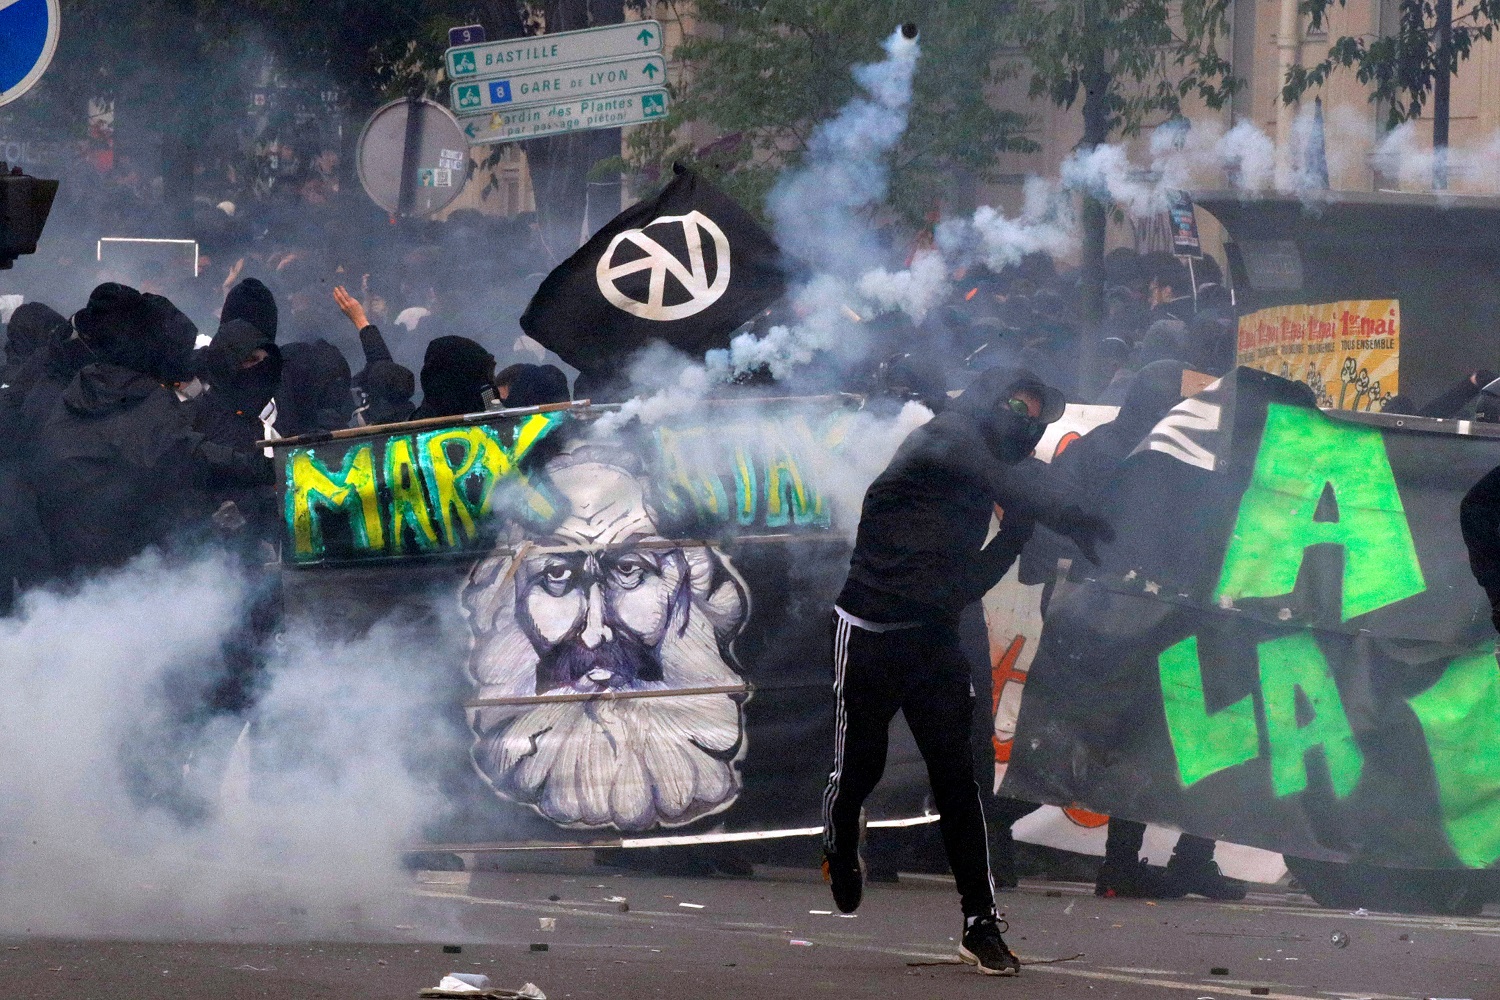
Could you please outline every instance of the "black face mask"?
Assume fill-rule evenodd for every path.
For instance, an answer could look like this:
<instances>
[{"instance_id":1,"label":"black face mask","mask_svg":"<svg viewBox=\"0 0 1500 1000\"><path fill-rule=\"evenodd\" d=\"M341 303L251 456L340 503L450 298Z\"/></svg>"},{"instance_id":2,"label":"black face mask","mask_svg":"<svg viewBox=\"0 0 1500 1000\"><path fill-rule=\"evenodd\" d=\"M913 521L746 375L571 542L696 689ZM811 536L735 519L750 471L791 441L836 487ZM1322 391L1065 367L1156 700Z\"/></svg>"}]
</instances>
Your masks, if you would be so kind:
<instances>
[{"instance_id":1,"label":"black face mask","mask_svg":"<svg viewBox=\"0 0 1500 1000\"><path fill-rule=\"evenodd\" d=\"M268 359L246 369L236 370L232 375L213 384L213 391L224 403L234 410L252 415L258 415L271 399L279 386L280 374L279 366Z\"/></svg>"},{"instance_id":2,"label":"black face mask","mask_svg":"<svg viewBox=\"0 0 1500 1000\"><path fill-rule=\"evenodd\" d=\"M1005 463L1019 462L1033 452L1047 429L1045 424L1028 416L1002 409L984 422L982 432L987 445L996 458Z\"/></svg>"}]
</instances>

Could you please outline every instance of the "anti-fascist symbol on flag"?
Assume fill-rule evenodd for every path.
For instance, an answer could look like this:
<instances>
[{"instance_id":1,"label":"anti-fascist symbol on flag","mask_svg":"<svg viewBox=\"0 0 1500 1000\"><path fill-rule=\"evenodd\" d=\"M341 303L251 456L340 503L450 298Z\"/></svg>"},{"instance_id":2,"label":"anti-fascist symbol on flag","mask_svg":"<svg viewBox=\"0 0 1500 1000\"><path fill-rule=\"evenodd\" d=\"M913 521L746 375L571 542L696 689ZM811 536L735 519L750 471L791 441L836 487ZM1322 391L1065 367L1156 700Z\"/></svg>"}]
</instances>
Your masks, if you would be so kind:
<instances>
[{"instance_id":1,"label":"anti-fascist symbol on flag","mask_svg":"<svg viewBox=\"0 0 1500 1000\"><path fill-rule=\"evenodd\" d=\"M696 209L685 215L659 217L640 229L627 230L614 236L595 267L599 291L609 303L636 317L657 321L676 321L700 313L718 301L729 287L731 275L731 249L725 234L713 220ZM687 261L682 261L648 233L653 228L679 226L686 248ZM649 270L645 301L635 298L617 285L619 279ZM688 299L669 303L669 283L680 287L681 292L670 297L677 300L683 292ZM713 247L711 270L705 258L705 235ZM622 248L632 248L645 254L619 261L630 252Z\"/></svg>"},{"instance_id":2,"label":"anti-fascist symbol on flag","mask_svg":"<svg viewBox=\"0 0 1500 1000\"><path fill-rule=\"evenodd\" d=\"M623 371L631 355L655 340L691 355L728 346L737 327L781 296L785 283L780 251L752 215L689 169L677 166L672 181L655 197L630 206L609 222L543 281L519 323L529 335L583 371L607 380Z\"/></svg>"}]
</instances>

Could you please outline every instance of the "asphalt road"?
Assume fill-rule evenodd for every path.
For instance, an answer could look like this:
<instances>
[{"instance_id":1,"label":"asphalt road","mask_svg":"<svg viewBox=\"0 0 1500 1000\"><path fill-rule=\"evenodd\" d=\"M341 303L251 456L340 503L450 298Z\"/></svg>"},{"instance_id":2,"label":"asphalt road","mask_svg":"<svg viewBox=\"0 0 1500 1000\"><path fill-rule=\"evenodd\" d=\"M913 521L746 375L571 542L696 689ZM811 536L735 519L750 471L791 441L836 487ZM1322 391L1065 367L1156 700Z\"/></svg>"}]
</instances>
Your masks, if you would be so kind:
<instances>
[{"instance_id":1,"label":"asphalt road","mask_svg":"<svg viewBox=\"0 0 1500 1000\"><path fill-rule=\"evenodd\" d=\"M484 972L500 987L536 983L551 1000L726 997L773 1000L896 996L940 1000L998 996L1056 998L1225 998L1258 995L1290 1000L1500 997L1500 918L1452 919L1328 911L1286 891L1255 893L1245 903L1106 901L1077 883L1030 882L1000 898L1013 928L1006 938L1028 964L1018 979L989 979L953 962L959 912L951 883L930 877L903 878L901 885L872 885L857 917L836 917L824 886L802 870L762 869L755 881L638 877L567 860L529 863L530 872L417 873L408 894L410 915L387 927L351 918L334 927L300 928L284 920L233 929L229 941L203 942L190 926L167 930L177 940L117 941L10 939L0 949L0 996L41 1000L155 1000L281 998L413 999L448 971ZM461 954L444 954L444 943L461 945ZM1349 939L1343 948L1331 943L1336 931ZM320 940L295 941L305 931Z\"/></svg>"}]
</instances>

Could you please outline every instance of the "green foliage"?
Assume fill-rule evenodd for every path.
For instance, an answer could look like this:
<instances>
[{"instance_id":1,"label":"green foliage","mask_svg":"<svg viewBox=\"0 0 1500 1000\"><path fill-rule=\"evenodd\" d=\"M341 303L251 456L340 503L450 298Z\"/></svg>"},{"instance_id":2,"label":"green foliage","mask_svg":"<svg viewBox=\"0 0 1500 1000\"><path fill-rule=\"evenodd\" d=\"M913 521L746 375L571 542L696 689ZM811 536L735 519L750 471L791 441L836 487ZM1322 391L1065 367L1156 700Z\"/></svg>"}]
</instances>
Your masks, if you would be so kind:
<instances>
[{"instance_id":1,"label":"green foliage","mask_svg":"<svg viewBox=\"0 0 1500 1000\"><path fill-rule=\"evenodd\" d=\"M1134 135L1154 114L1167 118L1181 113L1183 99L1194 94L1212 109L1222 107L1236 87L1227 53L1229 0L1052 0L1045 2L1018 4L1011 18L1014 39L1029 65L1031 97L1045 97L1061 107L1072 107L1081 94L1093 90L1101 104L1097 125L1105 134L1086 137L1086 141L1101 142L1117 131Z\"/></svg>"},{"instance_id":2,"label":"green foliage","mask_svg":"<svg viewBox=\"0 0 1500 1000\"><path fill-rule=\"evenodd\" d=\"M1285 103L1292 104L1309 91L1322 86L1336 69L1354 68L1358 81L1371 88L1370 101L1386 104L1389 128L1420 115L1439 76L1456 74L1461 63L1469 58L1476 42L1492 40L1500 13L1500 0L1453 0L1451 48L1445 61L1435 40L1436 6L1429 0L1398 0L1398 15L1395 33L1376 37L1339 37L1332 42L1324 59L1309 67L1293 67L1284 83L1282 94ZM1347 0L1302 0L1300 7L1314 30L1322 28L1335 3L1342 8Z\"/></svg>"},{"instance_id":3,"label":"green foliage","mask_svg":"<svg viewBox=\"0 0 1500 1000\"><path fill-rule=\"evenodd\" d=\"M668 180L674 159L691 164L752 209L760 209L779 172L805 155L813 130L859 92L850 72L854 65L881 60L880 42L913 13L911 4L895 0L699 0L690 8L695 31L671 56L686 83L672 87L673 105L667 119L634 130L627 162L612 165L629 169L641 194ZM892 158L891 203L908 221L919 221L933 206L933 195L951 189L954 178L990 179L1000 152L1033 150L1024 116L992 106L985 92L1003 77L997 57L1001 43L1003 20L987 0L933 0L919 14L922 50L909 129ZM709 126L722 138L699 147L689 136L694 122ZM656 6L658 18L671 19L687 12L664 0Z\"/></svg>"}]
</instances>

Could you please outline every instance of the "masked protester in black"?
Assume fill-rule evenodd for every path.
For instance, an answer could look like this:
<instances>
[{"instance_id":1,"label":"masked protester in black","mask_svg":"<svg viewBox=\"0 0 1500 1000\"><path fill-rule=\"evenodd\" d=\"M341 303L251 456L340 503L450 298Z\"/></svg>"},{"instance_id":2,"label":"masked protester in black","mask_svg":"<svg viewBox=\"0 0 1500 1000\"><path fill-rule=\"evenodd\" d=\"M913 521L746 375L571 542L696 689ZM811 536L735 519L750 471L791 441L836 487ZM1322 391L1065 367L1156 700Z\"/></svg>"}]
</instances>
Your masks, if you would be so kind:
<instances>
[{"instance_id":1,"label":"masked protester in black","mask_svg":"<svg viewBox=\"0 0 1500 1000\"><path fill-rule=\"evenodd\" d=\"M485 389L492 388L495 374L495 358L476 341L461 336L442 336L428 344L420 377L424 400L414 413L414 419L449 416L480 412L485 409L483 394Z\"/></svg>"},{"instance_id":2,"label":"masked protester in black","mask_svg":"<svg viewBox=\"0 0 1500 1000\"><path fill-rule=\"evenodd\" d=\"M45 580L49 573L50 559L36 511L35 496L28 478L23 474L21 440L13 437L0 450L0 615L11 614L15 595ZM0 371L0 413L5 411L4 397L10 393L12 383L30 359L42 354L66 332L71 332L66 319L42 303L25 303L14 311L6 330L5 366ZM15 433L13 424L3 432L8 435Z\"/></svg>"},{"instance_id":3,"label":"masked protester in black","mask_svg":"<svg viewBox=\"0 0 1500 1000\"><path fill-rule=\"evenodd\" d=\"M5 362L0 371L0 384L9 385L26 361L62 337L69 329L67 320L48 305L32 302L23 304L14 311L6 328Z\"/></svg>"},{"instance_id":4,"label":"masked protester in black","mask_svg":"<svg viewBox=\"0 0 1500 1000\"><path fill-rule=\"evenodd\" d=\"M243 320L254 326L273 344L278 334L279 314L273 294L265 284L254 278L247 278L235 285L227 294L220 316L221 327L233 320Z\"/></svg>"},{"instance_id":5,"label":"masked protester in black","mask_svg":"<svg viewBox=\"0 0 1500 1000\"><path fill-rule=\"evenodd\" d=\"M47 535L57 573L75 575L122 564L148 547L188 543L207 534L209 509L203 486L214 469L250 482L270 480L270 465L265 459L216 445L191 429L191 412L168 385L187 380L196 328L166 300L117 285L97 291L72 323L98 359L79 370L41 426L30 455L41 521Z\"/></svg>"},{"instance_id":6,"label":"masked protester in black","mask_svg":"<svg viewBox=\"0 0 1500 1000\"><path fill-rule=\"evenodd\" d=\"M1046 426L1064 412L1063 396L1024 370L995 368L981 373L952 406L910 435L866 493L847 581L834 610L836 724L834 765L824 799L825 872L840 910L852 913L862 897L862 873L857 851L861 805L884 772L889 722L898 709L903 712L927 764L946 852L957 882L965 920L959 956L988 974L1014 974L1020 966L1003 941L997 920L980 795L974 776L970 734L973 704L970 667L958 646L957 626L961 612L1002 577L1030 535L1033 521L1048 523L1074 538L1087 551L1113 536L1107 525L1050 494L1042 464L1028 459ZM985 545L997 504L1004 510L999 535Z\"/></svg>"},{"instance_id":7,"label":"masked protester in black","mask_svg":"<svg viewBox=\"0 0 1500 1000\"><path fill-rule=\"evenodd\" d=\"M279 392L276 397L277 405L276 429L283 438L320 431L348 428L355 407L352 392L352 379L349 364L340 350L323 339L309 343L289 343L282 348L283 366Z\"/></svg>"},{"instance_id":8,"label":"masked protester in black","mask_svg":"<svg viewBox=\"0 0 1500 1000\"><path fill-rule=\"evenodd\" d=\"M194 428L208 440L237 452L253 453L257 442L268 436L262 418L279 387L282 368L282 354L271 338L245 319L232 319L222 324L208 347L198 352L198 373L210 388L194 402ZM270 484L246 484L215 469L206 486L216 510L226 503L234 503L234 513L225 512L224 521L245 519L245 530L234 533L245 539L247 550L253 550L258 542L274 540L279 526L274 491Z\"/></svg>"},{"instance_id":9,"label":"masked protester in black","mask_svg":"<svg viewBox=\"0 0 1500 1000\"><path fill-rule=\"evenodd\" d=\"M208 476L206 487L219 540L240 559L253 596L245 616L223 642L224 674L207 696L208 706L215 711L240 713L253 702L263 662L261 650L275 628L280 597L278 575L263 568L274 556L274 542L279 536L281 522L273 482L247 483L216 468ZM270 337L246 319L231 319L221 324L209 346L197 352L200 376L210 388L194 402L194 428L208 440L237 452L254 452L258 441L268 437L263 417L279 385L282 368L281 352Z\"/></svg>"}]
</instances>

